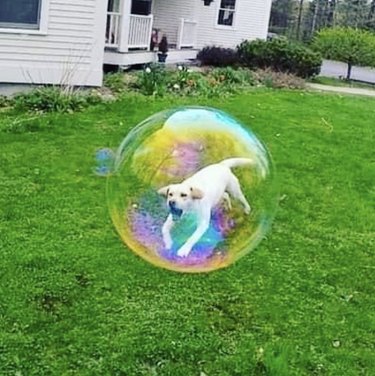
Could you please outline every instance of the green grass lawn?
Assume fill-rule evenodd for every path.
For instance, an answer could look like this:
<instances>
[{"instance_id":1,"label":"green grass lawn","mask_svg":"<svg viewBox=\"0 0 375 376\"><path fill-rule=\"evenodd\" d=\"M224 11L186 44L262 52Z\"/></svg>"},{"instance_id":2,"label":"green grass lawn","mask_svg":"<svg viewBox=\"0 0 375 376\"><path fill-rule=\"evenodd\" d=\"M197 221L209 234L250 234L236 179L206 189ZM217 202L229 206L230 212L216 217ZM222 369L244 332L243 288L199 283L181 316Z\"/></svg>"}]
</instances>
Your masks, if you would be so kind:
<instances>
[{"instance_id":1,"label":"green grass lawn","mask_svg":"<svg viewBox=\"0 0 375 376\"><path fill-rule=\"evenodd\" d=\"M102 147L116 147L131 128L150 114L171 107L171 98L159 99L129 97L115 103L96 106L78 114L34 116L0 115L0 375L169 375L173 376L316 375L375 375L375 281L374 244L375 226L374 203L375 194L374 137L375 101L368 98L260 89L226 99L175 99L174 103L209 105L227 111L252 127L269 147L278 168L281 198L273 229L257 249L230 268L208 274L187 275L155 268L134 255L122 244L113 227L106 207L105 180L92 174L95 151Z\"/></svg>"}]
</instances>

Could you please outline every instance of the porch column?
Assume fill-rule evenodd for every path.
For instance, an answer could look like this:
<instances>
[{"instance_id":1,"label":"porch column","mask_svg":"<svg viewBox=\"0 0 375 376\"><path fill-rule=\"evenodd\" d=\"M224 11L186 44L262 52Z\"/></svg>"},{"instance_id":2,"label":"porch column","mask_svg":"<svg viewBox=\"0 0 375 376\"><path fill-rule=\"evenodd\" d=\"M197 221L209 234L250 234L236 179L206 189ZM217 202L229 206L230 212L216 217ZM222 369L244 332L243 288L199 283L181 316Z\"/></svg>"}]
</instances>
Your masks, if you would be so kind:
<instances>
[{"instance_id":1,"label":"porch column","mask_svg":"<svg viewBox=\"0 0 375 376\"><path fill-rule=\"evenodd\" d=\"M178 50L181 50L183 38L184 28L184 18L180 18L180 21L178 29L177 40L177 44L176 46Z\"/></svg>"},{"instance_id":2,"label":"porch column","mask_svg":"<svg viewBox=\"0 0 375 376\"><path fill-rule=\"evenodd\" d=\"M123 0L121 1L120 10L121 16L120 37L118 51L123 53L128 52L128 45L129 31L130 19L132 0Z\"/></svg>"}]
</instances>

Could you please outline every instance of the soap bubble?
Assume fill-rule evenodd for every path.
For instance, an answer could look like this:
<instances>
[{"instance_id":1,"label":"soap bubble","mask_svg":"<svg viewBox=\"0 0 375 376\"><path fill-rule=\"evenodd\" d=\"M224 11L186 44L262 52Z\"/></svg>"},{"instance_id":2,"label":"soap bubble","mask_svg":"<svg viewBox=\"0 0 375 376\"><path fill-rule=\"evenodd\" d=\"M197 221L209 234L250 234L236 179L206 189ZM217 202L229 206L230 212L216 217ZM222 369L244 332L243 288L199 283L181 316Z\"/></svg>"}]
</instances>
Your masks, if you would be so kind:
<instances>
[{"instance_id":1,"label":"soap bubble","mask_svg":"<svg viewBox=\"0 0 375 376\"><path fill-rule=\"evenodd\" d=\"M99 176L108 176L112 171L114 159L114 153L111 149L107 148L103 148L96 151L95 158L96 166L95 164L94 172Z\"/></svg>"},{"instance_id":2,"label":"soap bubble","mask_svg":"<svg viewBox=\"0 0 375 376\"><path fill-rule=\"evenodd\" d=\"M273 218L277 200L277 190L273 165L268 151L251 130L224 112L215 109L200 107L183 107L155 114L134 128L123 141L116 153L112 173L108 178L107 191L108 205L113 222L122 239L132 251L154 265L181 272L205 272L226 267L245 255L257 245L267 232ZM193 187L188 184L170 187L171 184L179 184L205 167L232 158L242 158L223 163L232 166L231 171L237 177L240 189L244 195L243 201L235 188L224 187L224 177L215 175L211 167L200 174ZM208 199L215 189L227 191L209 213L206 225L202 225L203 211L207 213ZM197 227L203 229L203 235L195 234ZM221 164L219 170L228 172ZM249 214L246 202L252 207ZM196 240L190 239L196 235Z\"/></svg>"}]
</instances>

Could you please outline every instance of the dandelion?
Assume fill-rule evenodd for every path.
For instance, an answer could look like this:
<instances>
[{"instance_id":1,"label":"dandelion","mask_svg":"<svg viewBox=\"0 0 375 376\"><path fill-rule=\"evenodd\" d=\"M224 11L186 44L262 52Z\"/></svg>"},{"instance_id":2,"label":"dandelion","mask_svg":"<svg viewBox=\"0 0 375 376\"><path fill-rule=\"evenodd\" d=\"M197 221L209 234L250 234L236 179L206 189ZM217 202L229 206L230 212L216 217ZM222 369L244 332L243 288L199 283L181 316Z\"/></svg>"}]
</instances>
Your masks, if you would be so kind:
<instances>
[{"instance_id":1,"label":"dandelion","mask_svg":"<svg viewBox=\"0 0 375 376\"><path fill-rule=\"evenodd\" d=\"M147 74L151 73L151 70L148 66L145 70L145 71Z\"/></svg>"},{"instance_id":2,"label":"dandelion","mask_svg":"<svg viewBox=\"0 0 375 376\"><path fill-rule=\"evenodd\" d=\"M183 70L183 66L179 65L178 68L179 71L182 71Z\"/></svg>"}]
</instances>

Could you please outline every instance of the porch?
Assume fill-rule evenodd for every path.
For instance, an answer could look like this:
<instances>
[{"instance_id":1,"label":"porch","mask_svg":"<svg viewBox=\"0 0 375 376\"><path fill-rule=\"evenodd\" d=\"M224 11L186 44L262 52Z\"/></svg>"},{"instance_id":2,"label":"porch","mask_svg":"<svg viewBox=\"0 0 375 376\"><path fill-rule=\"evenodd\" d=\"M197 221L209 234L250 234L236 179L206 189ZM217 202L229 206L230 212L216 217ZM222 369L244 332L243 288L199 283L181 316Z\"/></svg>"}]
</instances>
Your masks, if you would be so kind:
<instances>
[{"instance_id":1,"label":"porch","mask_svg":"<svg viewBox=\"0 0 375 376\"><path fill-rule=\"evenodd\" d=\"M129 65L147 63L156 61L157 45L163 35L167 36L169 46L168 62L181 61L195 58L197 53L195 49L197 32L197 22L185 16L195 16L189 8L190 14L175 2L168 0L109 0L107 16L104 63L116 65Z\"/></svg>"}]
</instances>

